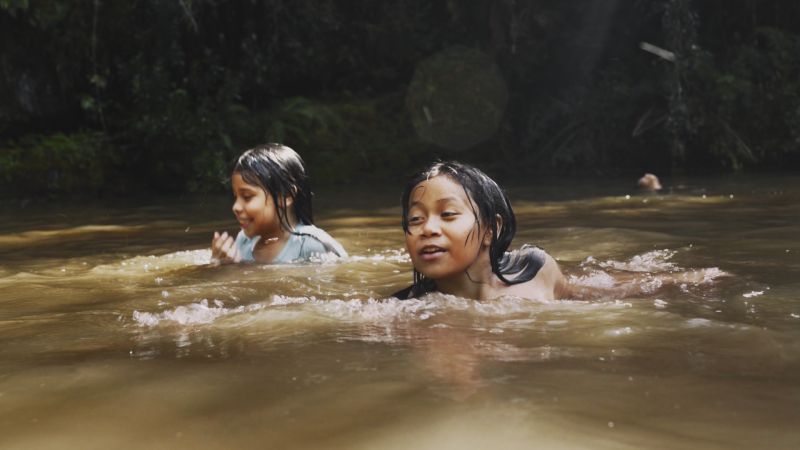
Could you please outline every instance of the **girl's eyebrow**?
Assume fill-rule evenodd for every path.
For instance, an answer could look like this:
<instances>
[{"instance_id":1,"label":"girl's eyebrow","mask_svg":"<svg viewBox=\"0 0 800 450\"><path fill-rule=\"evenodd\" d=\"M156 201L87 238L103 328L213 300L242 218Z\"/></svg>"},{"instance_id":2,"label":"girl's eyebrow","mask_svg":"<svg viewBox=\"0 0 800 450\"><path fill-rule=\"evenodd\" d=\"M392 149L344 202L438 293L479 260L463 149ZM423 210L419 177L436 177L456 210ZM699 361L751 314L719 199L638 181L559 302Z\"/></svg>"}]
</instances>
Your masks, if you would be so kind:
<instances>
[{"instance_id":1,"label":"girl's eyebrow","mask_svg":"<svg viewBox=\"0 0 800 450\"><path fill-rule=\"evenodd\" d=\"M446 197L437 200L437 203L455 202L457 203L459 199L455 197Z\"/></svg>"}]
</instances>

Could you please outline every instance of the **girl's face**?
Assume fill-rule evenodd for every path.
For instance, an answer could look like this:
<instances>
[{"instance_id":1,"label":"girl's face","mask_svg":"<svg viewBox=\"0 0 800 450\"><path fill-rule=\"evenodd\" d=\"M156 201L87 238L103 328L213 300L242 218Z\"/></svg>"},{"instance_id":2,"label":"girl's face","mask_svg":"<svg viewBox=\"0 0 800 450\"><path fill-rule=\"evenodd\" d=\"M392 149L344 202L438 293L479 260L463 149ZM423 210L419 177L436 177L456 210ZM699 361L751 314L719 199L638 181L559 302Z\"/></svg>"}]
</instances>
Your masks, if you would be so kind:
<instances>
[{"instance_id":1,"label":"girl's face","mask_svg":"<svg viewBox=\"0 0 800 450\"><path fill-rule=\"evenodd\" d=\"M426 181L420 182L413 190L410 197L409 220L409 234L406 234L406 245L414 266L422 275L435 280L448 280L466 276L465 272L478 258L479 253L488 259L488 252L482 252L483 248L491 245L491 233L484 233L485 226L478 227L474 213L462 186L445 175L438 175Z\"/></svg>"},{"instance_id":2,"label":"girl's face","mask_svg":"<svg viewBox=\"0 0 800 450\"><path fill-rule=\"evenodd\" d=\"M237 172L232 177L232 183L235 199L232 209L245 235L249 238L262 235L262 241L274 237L280 237L282 231L278 216L275 208L275 204L270 195L265 190L258 186L249 184L243 180L241 174Z\"/></svg>"}]
</instances>

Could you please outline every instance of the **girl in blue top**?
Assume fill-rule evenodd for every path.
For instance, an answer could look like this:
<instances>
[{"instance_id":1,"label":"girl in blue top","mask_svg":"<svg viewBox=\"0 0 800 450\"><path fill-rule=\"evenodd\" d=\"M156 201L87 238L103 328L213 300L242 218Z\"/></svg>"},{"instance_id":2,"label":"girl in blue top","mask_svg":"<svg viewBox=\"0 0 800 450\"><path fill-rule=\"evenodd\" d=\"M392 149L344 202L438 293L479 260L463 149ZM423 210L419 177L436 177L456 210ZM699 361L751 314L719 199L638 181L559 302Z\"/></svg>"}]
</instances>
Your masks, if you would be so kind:
<instances>
[{"instance_id":1,"label":"girl in blue top","mask_svg":"<svg viewBox=\"0 0 800 450\"><path fill-rule=\"evenodd\" d=\"M307 259L314 255L332 253L340 257L348 257L342 246L322 230L314 226L309 179L301 157L290 148L279 144L267 144L249 150L240 156L233 170L232 183L235 199L232 209L240 224L241 230L235 240L225 232L215 232L212 242L212 260L224 263L247 261L270 262L289 262Z\"/></svg>"}]
</instances>

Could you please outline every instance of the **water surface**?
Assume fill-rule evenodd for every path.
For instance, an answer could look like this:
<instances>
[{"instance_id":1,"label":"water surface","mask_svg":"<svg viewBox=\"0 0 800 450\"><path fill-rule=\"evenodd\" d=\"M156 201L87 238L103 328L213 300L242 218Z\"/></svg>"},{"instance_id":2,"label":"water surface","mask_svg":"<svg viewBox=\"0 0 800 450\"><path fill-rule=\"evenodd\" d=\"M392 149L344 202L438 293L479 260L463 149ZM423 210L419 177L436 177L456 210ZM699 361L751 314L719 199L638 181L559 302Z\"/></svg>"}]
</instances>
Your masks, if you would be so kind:
<instances>
[{"instance_id":1,"label":"water surface","mask_svg":"<svg viewBox=\"0 0 800 450\"><path fill-rule=\"evenodd\" d=\"M318 225L344 245L351 257L296 265L210 265L208 245L214 230L236 231L228 197L3 207L0 230L0 449L182 448L403 449L409 448L688 449L799 448L800 440L800 177L665 180L666 190L658 195L638 195L627 182L591 181L507 187L520 224L514 246L532 242L548 250L572 279L603 286L610 274L626 274L635 280L631 295L590 301L539 301L504 298L482 303L438 294L414 301L376 300L410 284L411 267L399 225L399 187L318 188L314 199ZM671 284L657 280L684 276Z\"/></svg>"}]
</instances>

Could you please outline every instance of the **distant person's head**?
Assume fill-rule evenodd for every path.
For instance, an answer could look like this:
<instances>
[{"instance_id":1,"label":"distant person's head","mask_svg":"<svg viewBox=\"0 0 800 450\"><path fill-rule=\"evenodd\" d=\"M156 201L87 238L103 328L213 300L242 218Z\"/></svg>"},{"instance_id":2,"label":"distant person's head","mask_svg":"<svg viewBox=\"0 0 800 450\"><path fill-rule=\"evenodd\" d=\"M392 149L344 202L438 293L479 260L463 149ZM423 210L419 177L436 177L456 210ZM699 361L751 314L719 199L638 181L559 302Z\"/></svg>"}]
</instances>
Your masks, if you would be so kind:
<instances>
[{"instance_id":1,"label":"distant person's head","mask_svg":"<svg viewBox=\"0 0 800 450\"><path fill-rule=\"evenodd\" d=\"M637 183L637 187L642 190L646 190L653 191L662 189L659 179L654 174L646 173L643 177L639 179Z\"/></svg>"},{"instance_id":2,"label":"distant person's head","mask_svg":"<svg viewBox=\"0 0 800 450\"><path fill-rule=\"evenodd\" d=\"M239 219L243 230L248 237L265 234L264 229L270 229L277 226L292 232L292 222L296 221L308 225L313 225L313 218L310 183L303 161L297 153L289 147L279 144L265 144L246 151L238 158L232 173L232 181L236 200L232 209Z\"/></svg>"}]
</instances>

